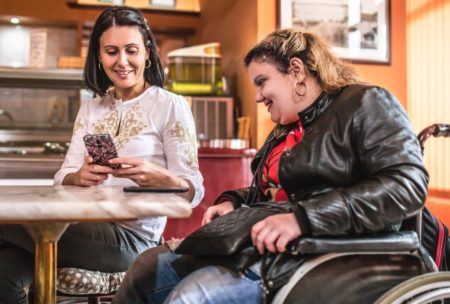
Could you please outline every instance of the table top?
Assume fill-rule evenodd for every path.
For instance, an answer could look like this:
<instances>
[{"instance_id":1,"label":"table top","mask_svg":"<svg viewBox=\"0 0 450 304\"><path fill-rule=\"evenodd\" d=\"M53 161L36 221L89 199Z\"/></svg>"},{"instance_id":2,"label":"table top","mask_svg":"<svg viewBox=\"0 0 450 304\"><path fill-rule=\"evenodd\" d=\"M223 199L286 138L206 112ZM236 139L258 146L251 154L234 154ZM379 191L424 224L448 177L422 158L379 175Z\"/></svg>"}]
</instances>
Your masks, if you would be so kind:
<instances>
[{"instance_id":1,"label":"table top","mask_svg":"<svg viewBox=\"0 0 450 304\"><path fill-rule=\"evenodd\" d=\"M50 222L112 221L133 220L144 217L162 215L170 217L188 217L191 213L191 207L187 200L174 193L139 193L123 192L123 186L107 186L89 187L67 186L0 186L0 222L5 223Z\"/></svg>"}]
</instances>

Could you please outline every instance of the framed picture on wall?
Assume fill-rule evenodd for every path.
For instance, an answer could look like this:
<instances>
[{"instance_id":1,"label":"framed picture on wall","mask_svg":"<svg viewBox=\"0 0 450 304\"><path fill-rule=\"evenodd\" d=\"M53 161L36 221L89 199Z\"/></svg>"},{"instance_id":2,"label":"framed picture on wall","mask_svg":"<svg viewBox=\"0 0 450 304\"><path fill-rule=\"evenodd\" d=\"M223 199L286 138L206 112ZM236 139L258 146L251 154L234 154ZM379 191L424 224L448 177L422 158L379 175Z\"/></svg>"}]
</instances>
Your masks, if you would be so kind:
<instances>
[{"instance_id":1,"label":"framed picture on wall","mask_svg":"<svg viewBox=\"0 0 450 304\"><path fill-rule=\"evenodd\" d=\"M278 0L278 23L280 28L291 27L296 28L302 31L314 32L323 37L331 46L334 52L338 57L355 62L389 64L390 60L390 0Z\"/></svg>"}]
</instances>

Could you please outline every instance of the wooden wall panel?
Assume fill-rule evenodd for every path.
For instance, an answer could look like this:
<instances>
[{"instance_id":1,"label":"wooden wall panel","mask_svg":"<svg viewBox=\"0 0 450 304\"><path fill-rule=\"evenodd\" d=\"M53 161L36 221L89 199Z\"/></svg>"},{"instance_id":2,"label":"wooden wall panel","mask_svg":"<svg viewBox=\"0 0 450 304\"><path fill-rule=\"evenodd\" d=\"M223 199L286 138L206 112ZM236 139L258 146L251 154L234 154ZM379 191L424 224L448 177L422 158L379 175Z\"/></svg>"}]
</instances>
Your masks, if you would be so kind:
<instances>
[{"instance_id":1,"label":"wooden wall panel","mask_svg":"<svg viewBox=\"0 0 450 304\"><path fill-rule=\"evenodd\" d=\"M408 78L407 82L408 92L408 112L417 131L434 123L450 123L450 0L407 0L407 56ZM430 189L446 193L450 191L450 139L438 139L430 138L426 144L424 156L426 165L430 174Z\"/></svg>"}]
</instances>

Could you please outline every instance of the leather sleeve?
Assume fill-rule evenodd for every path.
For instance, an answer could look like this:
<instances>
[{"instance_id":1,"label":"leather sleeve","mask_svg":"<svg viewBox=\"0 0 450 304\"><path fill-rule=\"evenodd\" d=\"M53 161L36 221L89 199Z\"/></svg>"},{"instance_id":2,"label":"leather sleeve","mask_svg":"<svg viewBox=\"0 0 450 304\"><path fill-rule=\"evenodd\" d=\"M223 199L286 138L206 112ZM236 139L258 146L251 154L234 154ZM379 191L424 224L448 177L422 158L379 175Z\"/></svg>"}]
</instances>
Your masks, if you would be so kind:
<instances>
[{"instance_id":1,"label":"leather sleeve","mask_svg":"<svg viewBox=\"0 0 450 304\"><path fill-rule=\"evenodd\" d=\"M254 187L246 187L248 188L243 188L232 190L226 191L220 194L216 200L215 199L214 205L219 204L226 201L230 201L232 202L235 209L241 207L246 201L249 194L249 193L253 193L253 191L255 191Z\"/></svg>"},{"instance_id":2,"label":"leather sleeve","mask_svg":"<svg viewBox=\"0 0 450 304\"><path fill-rule=\"evenodd\" d=\"M317 195L297 202L306 213L310 230L312 235L332 235L359 234L384 230L415 214L423 207L427 192L428 175L423 165L420 147L416 136L404 111L399 103L390 93L383 89L375 87L367 90L362 96L362 100L350 116L351 132L349 136L354 154L346 157L355 157L359 168L356 174L361 176L358 181L351 185L331 187ZM340 151L332 151L329 155L338 154Z\"/></svg>"}]
</instances>

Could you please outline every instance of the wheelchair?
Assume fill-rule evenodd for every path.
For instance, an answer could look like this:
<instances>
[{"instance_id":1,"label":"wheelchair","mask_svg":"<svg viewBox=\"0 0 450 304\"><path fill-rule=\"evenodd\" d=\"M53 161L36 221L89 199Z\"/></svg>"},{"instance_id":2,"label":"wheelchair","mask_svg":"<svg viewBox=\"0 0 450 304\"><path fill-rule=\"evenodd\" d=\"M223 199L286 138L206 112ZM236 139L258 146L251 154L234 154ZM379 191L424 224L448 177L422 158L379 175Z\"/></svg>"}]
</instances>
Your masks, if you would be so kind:
<instances>
[{"instance_id":1,"label":"wheelchair","mask_svg":"<svg viewBox=\"0 0 450 304\"><path fill-rule=\"evenodd\" d=\"M281 304L323 304L327 303L338 304L363 304L367 303L384 304L401 304L450 303L450 271L439 272L436 264L421 244L422 228L422 211L415 216L415 229L410 231L403 231L384 233L374 235L343 238L301 238L291 249L291 255L310 255L311 257L296 270L288 282L278 290L272 299L272 303ZM430 136L437 137L450 137L450 124L435 124L422 130L418 136L423 151L423 144ZM272 283L264 282L263 290Z\"/></svg>"}]
</instances>

